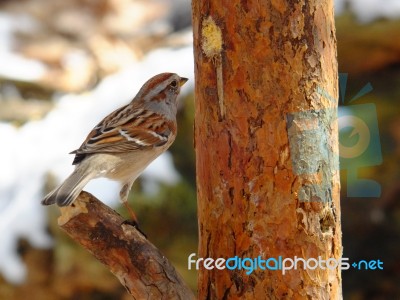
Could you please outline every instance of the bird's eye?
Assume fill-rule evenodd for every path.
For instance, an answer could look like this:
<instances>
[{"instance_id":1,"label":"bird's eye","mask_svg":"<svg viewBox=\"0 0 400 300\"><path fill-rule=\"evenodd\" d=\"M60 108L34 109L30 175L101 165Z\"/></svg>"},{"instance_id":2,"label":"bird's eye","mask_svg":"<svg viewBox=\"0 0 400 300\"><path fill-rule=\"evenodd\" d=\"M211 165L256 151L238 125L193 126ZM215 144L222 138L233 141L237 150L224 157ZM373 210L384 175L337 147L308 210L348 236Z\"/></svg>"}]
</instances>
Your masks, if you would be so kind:
<instances>
[{"instance_id":1,"label":"bird's eye","mask_svg":"<svg viewBox=\"0 0 400 300\"><path fill-rule=\"evenodd\" d=\"M171 82L170 85L171 87L176 88L178 86L178 82L175 80Z\"/></svg>"}]
</instances>

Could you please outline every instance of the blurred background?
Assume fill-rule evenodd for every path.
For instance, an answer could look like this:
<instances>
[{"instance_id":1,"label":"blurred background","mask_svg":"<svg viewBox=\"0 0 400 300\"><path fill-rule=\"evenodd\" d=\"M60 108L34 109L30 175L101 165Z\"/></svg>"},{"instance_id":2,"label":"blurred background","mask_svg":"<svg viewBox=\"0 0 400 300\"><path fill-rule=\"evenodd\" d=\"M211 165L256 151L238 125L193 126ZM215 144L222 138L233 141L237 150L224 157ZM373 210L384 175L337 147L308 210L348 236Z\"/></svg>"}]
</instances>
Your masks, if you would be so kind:
<instances>
[{"instance_id":1,"label":"blurred background","mask_svg":"<svg viewBox=\"0 0 400 300\"><path fill-rule=\"evenodd\" d=\"M190 1L182 0L1 0L0 5L0 299L130 299L115 277L97 261L67 237L57 226L58 208L44 208L39 204L42 197L70 173L73 156L66 154L78 147L91 128L110 111L128 102L147 79L160 72L172 71L191 80L184 87L180 101L178 138L168 153L157 159L135 183L130 202L139 217L142 229L173 263L192 288L196 290L196 273L187 269L187 256L197 250L197 234L195 168L193 145L193 61ZM341 158L342 214L344 255L352 260L379 259L384 262L384 270L349 270L343 272L344 299L400 299L400 176L399 172L400 144L400 2L396 0L337 0L335 4L340 78L340 116L356 116L369 127L370 141L362 155L353 153ZM85 188L127 217L127 211L118 207L118 186L105 180L96 180ZM358 145L364 134L354 125L341 126L340 142L344 152Z\"/></svg>"}]
</instances>

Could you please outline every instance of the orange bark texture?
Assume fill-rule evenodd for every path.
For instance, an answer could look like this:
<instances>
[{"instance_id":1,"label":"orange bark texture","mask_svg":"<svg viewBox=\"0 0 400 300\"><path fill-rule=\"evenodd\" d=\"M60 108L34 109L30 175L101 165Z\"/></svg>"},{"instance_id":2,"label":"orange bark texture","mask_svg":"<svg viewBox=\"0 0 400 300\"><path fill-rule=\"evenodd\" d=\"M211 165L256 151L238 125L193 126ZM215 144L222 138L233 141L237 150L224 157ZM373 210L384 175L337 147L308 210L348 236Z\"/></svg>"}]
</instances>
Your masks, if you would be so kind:
<instances>
[{"instance_id":1,"label":"orange bark texture","mask_svg":"<svg viewBox=\"0 0 400 300\"><path fill-rule=\"evenodd\" d=\"M337 158L338 148L336 114L337 76L336 43L332 0L292 1L273 0L259 1L237 1L194 0L192 5L193 16L195 72L195 138L198 196L199 232L200 243L198 257L227 258L236 256L267 259L271 257L339 259L342 255L339 193L340 189ZM284 276L280 270L256 270L247 276L246 270L211 269L199 268L199 299L341 299L341 275L339 269L289 270Z\"/></svg>"}]
</instances>

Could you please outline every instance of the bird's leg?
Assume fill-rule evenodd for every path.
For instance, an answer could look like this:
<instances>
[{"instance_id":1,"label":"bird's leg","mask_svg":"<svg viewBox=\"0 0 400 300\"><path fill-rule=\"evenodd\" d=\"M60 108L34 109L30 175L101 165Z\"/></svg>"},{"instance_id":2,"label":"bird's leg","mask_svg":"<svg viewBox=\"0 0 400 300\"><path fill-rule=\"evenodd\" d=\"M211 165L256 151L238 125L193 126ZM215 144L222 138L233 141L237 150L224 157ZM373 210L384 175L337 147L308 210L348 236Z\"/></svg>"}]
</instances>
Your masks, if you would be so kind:
<instances>
[{"instance_id":1,"label":"bird's leg","mask_svg":"<svg viewBox=\"0 0 400 300\"><path fill-rule=\"evenodd\" d=\"M120 192L120 199L122 203L128 211L131 216L131 220L129 221L124 221L123 224L128 224L135 227L147 240L147 235L139 228L139 224L136 215L133 210L129 205L128 202L128 198L129 192L132 186L134 181L132 181L124 184Z\"/></svg>"},{"instance_id":2,"label":"bird's leg","mask_svg":"<svg viewBox=\"0 0 400 300\"><path fill-rule=\"evenodd\" d=\"M132 220L135 225L138 225L138 220L135 213L134 213L133 209L129 206L128 202L128 198L129 192L133 184L133 181L124 184L120 192L120 200L125 207L128 211L131 216Z\"/></svg>"}]
</instances>

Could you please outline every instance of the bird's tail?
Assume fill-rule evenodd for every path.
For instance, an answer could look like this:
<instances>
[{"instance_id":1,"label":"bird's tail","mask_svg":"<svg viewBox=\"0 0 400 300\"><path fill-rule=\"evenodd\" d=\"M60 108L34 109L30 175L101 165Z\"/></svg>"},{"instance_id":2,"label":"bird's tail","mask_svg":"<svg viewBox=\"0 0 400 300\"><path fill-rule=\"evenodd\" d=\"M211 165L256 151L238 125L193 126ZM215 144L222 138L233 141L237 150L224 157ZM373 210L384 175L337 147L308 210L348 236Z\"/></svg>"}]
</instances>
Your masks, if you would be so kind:
<instances>
[{"instance_id":1,"label":"bird's tail","mask_svg":"<svg viewBox=\"0 0 400 300\"><path fill-rule=\"evenodd\" d=\"M81 173L78 167L60 186L48 194L42 201L42 205L51 205L57 203L58 206L67 206L71 204L78 196L86 184L93 178L93 174L89 172L89 173L85 172Z\"/></svg>"}]
</instances>

